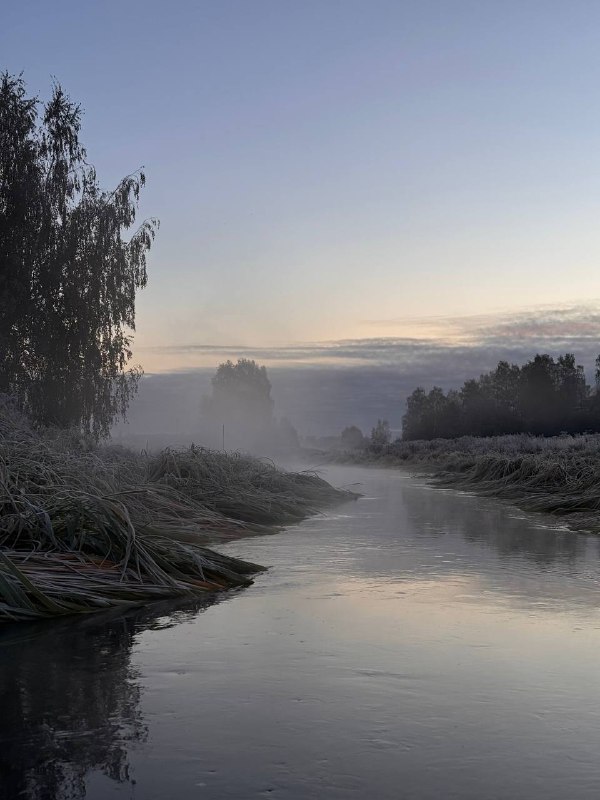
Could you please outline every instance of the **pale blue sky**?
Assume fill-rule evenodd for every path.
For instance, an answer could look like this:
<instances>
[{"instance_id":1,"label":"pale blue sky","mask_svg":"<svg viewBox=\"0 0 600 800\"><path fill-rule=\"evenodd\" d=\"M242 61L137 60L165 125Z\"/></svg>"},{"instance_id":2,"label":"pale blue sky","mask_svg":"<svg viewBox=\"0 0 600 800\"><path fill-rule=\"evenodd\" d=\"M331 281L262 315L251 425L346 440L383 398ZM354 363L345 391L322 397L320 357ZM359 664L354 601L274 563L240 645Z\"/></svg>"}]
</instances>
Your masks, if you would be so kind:
<instances>
[{"instance_id":1,"label":"pale blue sky","mask_svg":"<svg viewBox=\"0 0 600 800\"><path fill-rule=\"evenodd\" d=\"M160 217L162 225L150 262L150 283L138 301L137 357L149 370L201 365L201 345L267 346L302 341L410 335L413 318L478 314L596 300L600 292L600 2L425 2L269 0L175 2L21 2L0 2L0 68L24 72L31 91L47 97L53 75L85 109L83 140L106 186L144 163L148 178L141 213ZM161 354L160 346L197 346L183 358L176 347Z\"/></svg>"}]
</instances>

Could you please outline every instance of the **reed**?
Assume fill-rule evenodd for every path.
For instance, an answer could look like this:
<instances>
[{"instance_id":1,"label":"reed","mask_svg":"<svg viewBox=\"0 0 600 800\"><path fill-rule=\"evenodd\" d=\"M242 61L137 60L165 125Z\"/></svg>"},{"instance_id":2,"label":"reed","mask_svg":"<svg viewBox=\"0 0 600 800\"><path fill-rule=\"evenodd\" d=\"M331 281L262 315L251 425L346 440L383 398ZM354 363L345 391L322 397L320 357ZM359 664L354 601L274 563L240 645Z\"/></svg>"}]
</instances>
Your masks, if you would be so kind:
<instances>
[{"instance_id":1,"label":"reed","mask_svg":"<svg viewBox=\"0 0 600 800\"><path fill-rule=\"evenodd\" d=\"M0 620L18 620L83 612L247 585L262 567L217 553L206 545L276 528L353 496L333 488L315 474L280 471L270 462L244 456L216 453L193 446L179 450L166 450L157 455L137 454L119 447L97 447L75 434L36 430L4 401L0 405Z\"/></svg>"},{"instance_id":2,"label":"reed","mask_svg":"<svg viewBox=\"0 0 600 800\"><path fill-rule=\"evenodd\" d=\"M365 454L365 461L383 466L407 466L432 475L438 485L466 490L510 501L527 511L548 513L561 517L563 522L573 529L600 533L600 434L564 435L553 437L541 437L523 434L493 437L465 437L424 441L396 442L379 453ZM360 461L361 455L349 455L346 460Z\"/></svg>"}]
</instances>

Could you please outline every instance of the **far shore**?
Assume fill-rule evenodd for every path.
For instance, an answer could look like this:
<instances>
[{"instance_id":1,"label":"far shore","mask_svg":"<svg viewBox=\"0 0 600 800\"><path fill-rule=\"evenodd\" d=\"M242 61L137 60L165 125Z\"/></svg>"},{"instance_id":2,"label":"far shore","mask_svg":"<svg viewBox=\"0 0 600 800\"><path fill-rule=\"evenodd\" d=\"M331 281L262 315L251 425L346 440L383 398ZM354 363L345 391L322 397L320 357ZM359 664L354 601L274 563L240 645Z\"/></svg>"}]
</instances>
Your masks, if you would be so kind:
<instances>
[{"instance_id":1,"label":"far shore","mask_svg":"<svg viewBox=\"0 0 600 800\"><path fill-rule=\"evenodd\" d=\"M526 511L550 514L559 518L570 529L581 532L600 533L600 434L580 434L549 437L515 434L495 437L478 437L468 436L452 439L399 441L377 448L370 446L353 450L310 451L310 459L320 458L323 463L352 464L369 467L409 469L413 472L430 476L435 485L469 491L505 500Z\"/></svg>"}]
</instances>

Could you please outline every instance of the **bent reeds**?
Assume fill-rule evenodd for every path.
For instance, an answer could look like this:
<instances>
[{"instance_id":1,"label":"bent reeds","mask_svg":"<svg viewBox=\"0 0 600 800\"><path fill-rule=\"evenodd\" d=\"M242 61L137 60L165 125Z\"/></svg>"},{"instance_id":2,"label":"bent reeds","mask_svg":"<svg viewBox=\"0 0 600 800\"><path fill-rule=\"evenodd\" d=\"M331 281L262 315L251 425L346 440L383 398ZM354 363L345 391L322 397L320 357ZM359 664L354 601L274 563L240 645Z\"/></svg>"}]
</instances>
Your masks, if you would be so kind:
<instances>
[{"instance_id":1,"label":"bent reeds","mask_svg":"<svg viewBox=\"0 0 600 800\"><path fill-rule=\"evenodd\" d=\"M258 459L214 453L193 446L183 450L167 450L155 456L138 455L120 448L95 448L69 434L34 431L21 416L4 406L0 408L0 619L18 620L82 612L246 585L261 567L208 550L206 545L303 518L316 510L351 497L350 493L338 491L313 474L283 472Z\"/></svg>"},{"instance_id":2,"label":"bent reeds","mask_svg":"<svg viewBox=\"0 0 600 800\"><path fill-rule=\"evenodd\" d=\"M454 439L399 441L390 445L380 457L369 459L373 463L392 466L409 466L431 474L438 485L473 491L479 494L510 501L527 511L549 513L560 517L573 529L600 532L600 434L564 435L553 437L542 437L522 434L493 437L479 437L467 436ZM352 456L354 460L360 460L360 454Z\"/></svg>"}]
</instances>

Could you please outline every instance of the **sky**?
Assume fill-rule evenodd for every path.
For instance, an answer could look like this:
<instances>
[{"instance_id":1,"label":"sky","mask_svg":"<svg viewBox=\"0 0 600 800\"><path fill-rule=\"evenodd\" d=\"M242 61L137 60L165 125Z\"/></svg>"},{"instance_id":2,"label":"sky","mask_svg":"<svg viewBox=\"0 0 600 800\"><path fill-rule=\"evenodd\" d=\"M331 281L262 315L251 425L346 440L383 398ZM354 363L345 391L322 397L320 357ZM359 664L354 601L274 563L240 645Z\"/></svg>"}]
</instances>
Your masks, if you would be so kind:
<instances>
[{"instance_id":1,"label":"sky","mask_svg":"<svg viewBox=\"0 0 600 800\"><path fill-rule=\"evenodd\" d=\"M198 0L102 2L0 2L0 67L24 75L31 92L47 98L54 77L84 109L82 139L105 187L144 164L147 178L139 215L159 217L161 226L149 263L149 285L138 297L134 357L151 373L207 368L218 363L219 347L276 354L269 363L287 367L290 347L305 347L304 365L351 340L372 364L374 341L412 340L451 344L467 330L471 348L495 326L532 351L555 337L558 348L570 318L593 320L600 296L600 71L600 4L594 2L418 0ZM544 319L545 330L510 328L517 315Z\"/></svg>"}]
</instances>

